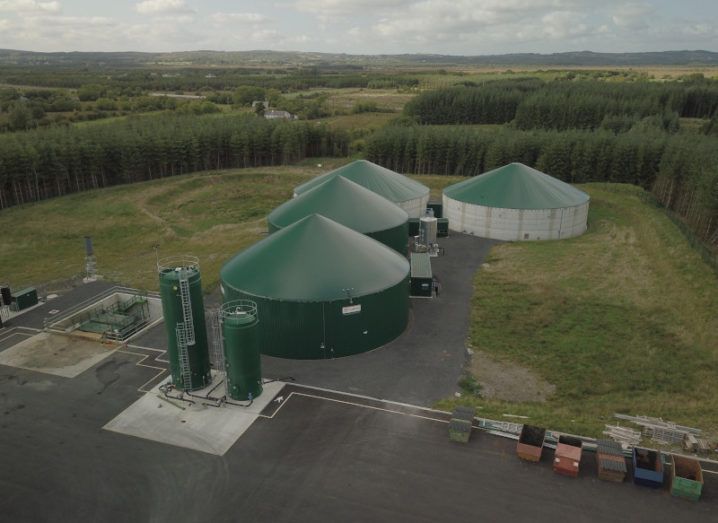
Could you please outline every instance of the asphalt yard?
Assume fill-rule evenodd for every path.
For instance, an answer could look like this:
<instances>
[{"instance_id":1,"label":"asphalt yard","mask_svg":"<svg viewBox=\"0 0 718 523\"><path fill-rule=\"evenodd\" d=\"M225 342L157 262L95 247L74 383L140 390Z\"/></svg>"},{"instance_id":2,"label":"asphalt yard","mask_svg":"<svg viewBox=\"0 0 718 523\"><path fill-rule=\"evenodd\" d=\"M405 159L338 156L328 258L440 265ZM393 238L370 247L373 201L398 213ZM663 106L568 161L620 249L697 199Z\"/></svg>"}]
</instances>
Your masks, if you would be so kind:
<instances>
[{"instance_id":1,"label":"asphalt yard","mask_svg":"<svg viewBox=\"0 0 718 523\"><path fill-rule=\"evenodd\" d=\"M437 299L413 300L413 320L407 332L389 345L359 356L316 362L263 359L265 377L293 376L297 382L267 386L262 410L195 405L196 417L162 400L146 401L146 394L167 378L163 325L150 328L129 343L69 374L53 373L52 343L43 355L39 326L50 310L66 310L111 291L109 284L85 286L14 319L13 325L0 330L0 357L10 350L0 366L0 513L4 521L264 521L273 522L332 521L602 521L713 521L718 510L718 478L714 472L706 473L702 499L697 504L672 497L668 491L597 480L593 455L585 451L577 480L552 473L553 450L545 449L538 465L520 461L515 454L515 441L475 429L467 445L448 441L448 415L425 407L436 399L452 393L463 364L465 338L471 289L461 271L474 272L489 246L476 239L459 235L446 241L447 257L435 259L435 272L442 280L442 295ZM189 442L207 417L223 431L222 413L235 418L233 432L215 440L202 432L202 447ZM22 368L12 351L32 345L34 358L44 358L36 368Z\"/></svg>"}]
</instances>

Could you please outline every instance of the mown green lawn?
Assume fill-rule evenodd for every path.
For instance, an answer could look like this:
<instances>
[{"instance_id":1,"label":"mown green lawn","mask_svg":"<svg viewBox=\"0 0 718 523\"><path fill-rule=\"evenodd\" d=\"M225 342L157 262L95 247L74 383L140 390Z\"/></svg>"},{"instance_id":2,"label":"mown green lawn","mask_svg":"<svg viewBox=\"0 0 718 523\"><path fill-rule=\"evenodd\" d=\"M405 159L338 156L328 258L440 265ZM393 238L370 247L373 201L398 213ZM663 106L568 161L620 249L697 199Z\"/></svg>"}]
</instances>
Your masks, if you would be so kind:
<instances>
[{"instance_id":1,"label":"mown green lawn","mask_svg":"<svg viewBox=\"0 0 718 523\"><path fill-rule=\"evenodd\" d=\"M582 187L592 196L588 232L579 238L551 242L503 244L492 249L487 266L475 275L470 338L470 345L500 360L528 367L557 387L554 396L545 403L517 403L480 399L473 400L483 416L498 418L507 413L529 416L532 422L577 433L599 435L615 412L653 416L714 431L718 430L718 399L714 391L718 378L718 279L662 211L645 202L643 190L625 185L589 184ZM448 407L457 400L447 400L440 405Z\"/></svg>"}]
</instances>

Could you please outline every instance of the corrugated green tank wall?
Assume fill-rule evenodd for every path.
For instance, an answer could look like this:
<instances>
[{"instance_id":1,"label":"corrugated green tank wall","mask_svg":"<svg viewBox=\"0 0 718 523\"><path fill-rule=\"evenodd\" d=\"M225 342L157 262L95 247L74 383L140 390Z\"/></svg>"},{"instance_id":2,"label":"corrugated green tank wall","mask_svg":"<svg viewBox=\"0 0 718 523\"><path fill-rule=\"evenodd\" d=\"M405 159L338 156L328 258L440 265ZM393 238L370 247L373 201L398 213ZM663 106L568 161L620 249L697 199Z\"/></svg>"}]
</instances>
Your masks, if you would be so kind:
<instances>
[{"instance_id":1,"label":"corrugated green tank wall","mask_svg":"<svg viewBox=\"0 0 718 523\"><path fill-rule=\"evenodd\" d=\"M195 344L188 346L188 353L191 372L191 382L187 388L183 381L177 345L176 329L177 323L183 323L182 304L179 285L179 272L171 268L162 270L159 275L160 283L160 290L168 342L168 355L173 384L184 390L195 390L203 388L211 382L210 364L200 272L195 269L190 269L190 273L188 278L195 335Z\"/></svg>"},{"instance_id":2,"label":"corrugated green tank wall","mask_svg":"<svg viewBox=\"0 0 718 523\"><path fill-rule=\"evenodd\" d=\"M406 329L409 313L409 277L396 285L377 293L348 299L326 302L300 302L269 299L245 294L224 285L225 301L248 299L257 303L259 316L262 320L259 327L262 354L278 357L298 359L318 359L347 356L367 351L383 345L398 337ZM361 311L353 312L358 306Z\"/></svg>"}]
</instances>

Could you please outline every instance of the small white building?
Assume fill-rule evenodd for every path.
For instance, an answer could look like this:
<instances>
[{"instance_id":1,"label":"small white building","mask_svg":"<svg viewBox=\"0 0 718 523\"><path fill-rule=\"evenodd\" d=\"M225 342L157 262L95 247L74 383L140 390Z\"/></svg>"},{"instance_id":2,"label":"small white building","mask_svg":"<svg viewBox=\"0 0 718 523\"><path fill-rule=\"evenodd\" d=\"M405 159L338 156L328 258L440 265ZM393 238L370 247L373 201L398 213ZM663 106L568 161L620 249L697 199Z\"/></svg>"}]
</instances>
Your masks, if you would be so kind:
<instances>
[{"instance_id":1,"label":"small white building","mask_svg":"<svg viewBox=\"0 0 718 523\"><path fill-rule=\"evenodd\" d=\"M293 120L298 118L294 115L293 115L287 111L281 110L265 110L264 115L265 119L282 119Z\"/></svg>"},{"instance_id":2,"label":"small white building","mask_svg":"<svg viewBox=\"0 0 718 523\"><path fill-rule=\"evenodd\" d=\"M541 240L569 238L583 234L587 228L587 220L590 197L586 193L562 181L520 163L513 163L448 187L443 190L443 216L448 218L450 230L487 238L508 241Z\"/></svg>"}]
</instances>

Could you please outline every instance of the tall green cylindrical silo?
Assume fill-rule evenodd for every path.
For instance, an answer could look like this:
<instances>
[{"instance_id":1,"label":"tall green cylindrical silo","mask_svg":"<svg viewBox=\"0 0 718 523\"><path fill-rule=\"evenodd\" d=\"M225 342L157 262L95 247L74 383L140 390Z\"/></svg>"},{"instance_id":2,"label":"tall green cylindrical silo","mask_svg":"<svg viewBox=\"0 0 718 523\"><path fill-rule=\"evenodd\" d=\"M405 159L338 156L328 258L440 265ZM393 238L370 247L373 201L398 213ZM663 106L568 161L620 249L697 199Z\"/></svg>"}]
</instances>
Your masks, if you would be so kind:
<instances>
[{"instance_id":1,"label":"tall green cylindrical silo","mask_svg":"<svg viewBox=\"0 0 718 523\"><path fill-rule=\"evenodd\" d=\"M221 309L220 314L224 347L226 377L227 381L227 393L230 398L244 401L257 398L262 391L261 363L257 307L255 303L249 300L236 300L224 304Z\"/></svg>"},{"instance_id":2,"label":"tall green cylindrical silo","mask_svg":"<svg viewBox=\"0 0 718 523\"><path fill-rule=\"evenodd\" d=\"M168 341L168 353L173 384L178 388L189 391L203 388L211 382L210 364L200 272L197 258L186 256L161 260L158 265L161 298Z\"/></svg>"}]
</instances>

